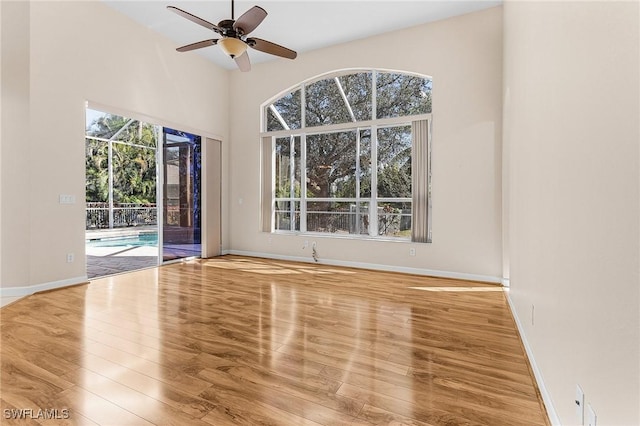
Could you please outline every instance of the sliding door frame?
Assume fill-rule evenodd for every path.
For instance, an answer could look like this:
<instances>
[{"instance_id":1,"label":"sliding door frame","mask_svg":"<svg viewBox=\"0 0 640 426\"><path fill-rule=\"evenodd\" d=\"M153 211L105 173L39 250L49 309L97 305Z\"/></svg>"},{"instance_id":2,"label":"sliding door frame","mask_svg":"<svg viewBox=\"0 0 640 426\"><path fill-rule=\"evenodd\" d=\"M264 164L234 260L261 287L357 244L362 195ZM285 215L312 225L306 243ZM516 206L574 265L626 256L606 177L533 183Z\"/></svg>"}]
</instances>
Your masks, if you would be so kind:
<instances>
[{"instance_id":1,"label":"sliding door frame","mask_svg":"<svg viewBox=\"0 0 640 426\"><path fill-rule=\"evenodd\" d=\"M223 218L222 214L223 184L222 170L223 138L218 135L182 124L161 119L105 104L87 100L84 107L136 119L157 126L158 138L158 143L162 145L163 137L162 127L178 129L201 137L201 145L203 153L201 185L202 197L201 204L201 237L202 245L201 258L218 256L222 254L223 239L222 232L222 226ZM156 200L158 223L158 266L164 264L163 259L162 215L164 204L164 195L162 185L164 181L164 169L163 146L156 147ZM218 241L210 240L209 233L216 232ZM218 147L210 146L212 141ZM203 151L207 150L206 159Z\"/></svg>"}]
</instances>

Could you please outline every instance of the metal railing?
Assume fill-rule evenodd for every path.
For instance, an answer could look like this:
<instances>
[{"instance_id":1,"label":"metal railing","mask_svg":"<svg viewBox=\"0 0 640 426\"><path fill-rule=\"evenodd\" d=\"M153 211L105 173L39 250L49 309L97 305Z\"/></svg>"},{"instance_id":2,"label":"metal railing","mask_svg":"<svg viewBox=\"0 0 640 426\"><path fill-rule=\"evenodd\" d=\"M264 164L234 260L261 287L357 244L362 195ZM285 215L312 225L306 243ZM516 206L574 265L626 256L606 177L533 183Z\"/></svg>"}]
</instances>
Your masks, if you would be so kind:
<instances>
[{"instance_id":1,"label":"metal railing","mask_svg":"<svg viewBox=\"0 0 640 426\"><path fill-rule=\"evenodd\" d=\"M354 204L349 211L306 211L306 232L319 232L343 234L354 234L367 235L369 231L369 216L368 208L362 208L358 215ZM387 211L382 207L378 207L378 236L409 236L411 228L411 209ZM291 212L287 210L275 210L276 230L291 230ZM300 224L300 212L296 212L295 223ZM298 225L295 230L300 230Z\"/></svg>"},{"instance_id":2,"label":"metal railing","mask_svg":"<svg viewBox=\"0 0 640 426\"><path fill-rule=\"evenodd\" d=\"M113 223L110 227L109 203L95 202L88 202L86 205L86 230L117 228L146 225L157 225L157 211L156 204L147 204L125 203L114 204L113 213Z\"/></svg>"}]
</instances>

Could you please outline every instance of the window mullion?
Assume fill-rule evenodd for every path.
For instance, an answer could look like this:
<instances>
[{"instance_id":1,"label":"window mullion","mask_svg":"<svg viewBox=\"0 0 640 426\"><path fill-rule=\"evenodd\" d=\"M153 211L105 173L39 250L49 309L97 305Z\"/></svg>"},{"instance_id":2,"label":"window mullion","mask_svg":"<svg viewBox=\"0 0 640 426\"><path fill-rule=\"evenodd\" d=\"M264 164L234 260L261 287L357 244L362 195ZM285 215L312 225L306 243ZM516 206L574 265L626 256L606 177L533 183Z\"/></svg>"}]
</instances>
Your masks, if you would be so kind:
<instances>
[{"instance_id":1,"label":"window mullion","mask_svg":"<svg viewBox=\"0 0 640 426\"><path fill-rule=\"evenodd\" d=\"M395 127L405 125L410 125L412 121L416 121L426 119L431 119L431 114L419 114L417 115L385 118L374 120L365 120L355 123L349 122L334 124L308 127L303 130L314 134L333 133L353 130L356 125L363 128L376 124L379 128L386 127ZM297 130L280 130L276 131L262 132L260 136L289 137L292 133L301 131L296 129Z\"/></svg>"},{"instance_id":2,"label":"window mullion","mask_svg":"<svg viewBox=\"0 0 640 426\"><path fill-rule=\"evenodd\" d=\"M378 168L377 153L377 125L372 123L371 130L371 157L370 161L371 173L371 184L370 182L371 199L369 205L369 236L378 236L377 196L377 172ZM373 69L372 72L372 114L371 119L375 124L377 117L377 79L378 75L377 70Z\"/></svg>"},{"instance_id":3,"label":"window mullion","mask_svg":"<svg viewBox=\"0 0 640 426\"><path fill-rule=\"evenodd\" d=\"M306 98L305 85L303 82L300 86L301 120L301 128L303 131L300 138L300 166L301 170L300 173L301 177L300 188L300 232L307 232L307 218L306 214L307 208L306 202L307 184L307 162L306 155L307 151L306 146Z\"/></svg>"},{"instance_id":4,"label":"window mullion","mask_svg":"<svg viewBox=\"0 0 640 426\"><path fill-rule=\"evenodd\" d=\"M114 191L113 162L113 140L110 139L108 142L108 190L109 212L109 227L110 229L114 228Z\"/></svg>"},{"instance_id":5,"label":"window mullion","mask_svg":"<svg viewBox=\"0 0 640 426\"><path fill-rule=\"evenodd\" d=\"M360 232L360 220L361 222L360 213L360 179L361 173L360 166L360 147L361 135L361 131L358 127L356 130L356 163L355 172L356 176L355 186L356 208L356 233L359 234Z\"/></svg>"},{"instance_id":6,"label":"window mullion","mask_svg":"<svg viewBox=\"0 0 640 426\"><path fill-rule=\"evenodd\" d=\"M301 114L301 129L305 129L306 127L306 101L305 84L301 84L300 87L300 92Z\"/></svg>"},{"instance_id":7,"label":"window mullion","mask_svg":"<svg viewBox=\"0 0 640 426\"><path fill-rule=\"evenodd\" d=\"M307 142L306 133L303 132L300 138L300 152L301 150L300 156L301 178L300 187L301 185L300 194L300 232L307 232L307 204L306 196L307 190Z\"/></svg>"},{"instance_id":8,"label":"window mullion","mask_svg":"<svg viewBox=\"0 0 640 426\"><path fill-rule=\"evenodd\" d=\"M290 215L291 219L290 223L291 229L289 230L296 231L295 214L295 204L293 200L295 197L295 160L296 156L295 147L295 136L291 135L289 143L290 143L289 152L290 152L289 159L289 175L290 189L289 196L291 200L289 204L290 206Z\"/></svg>"},{"instance_id":9,"label":"window mullion","mask_svg":"<svg viewBox=\"0 0 640 426\"><path fill-rule=\"evenodd\" d=\"M377 206L378 202L377 197L377 180L378 162L377 155L378 149L377 126L372 124L371 131L371 200L369 206L369 236L378 236L378 223Z\"/></svg>"},{"instance_id":10,"label":"window mullion","mask_svg":"<svg viewBox=\"0 0 640 426\"><path fill-rule=\"evenodd\" d=\"M376 120L377 116L377 72L376 70L372 70L372 113L371 120Z\"/></svg>"}]
</instances>

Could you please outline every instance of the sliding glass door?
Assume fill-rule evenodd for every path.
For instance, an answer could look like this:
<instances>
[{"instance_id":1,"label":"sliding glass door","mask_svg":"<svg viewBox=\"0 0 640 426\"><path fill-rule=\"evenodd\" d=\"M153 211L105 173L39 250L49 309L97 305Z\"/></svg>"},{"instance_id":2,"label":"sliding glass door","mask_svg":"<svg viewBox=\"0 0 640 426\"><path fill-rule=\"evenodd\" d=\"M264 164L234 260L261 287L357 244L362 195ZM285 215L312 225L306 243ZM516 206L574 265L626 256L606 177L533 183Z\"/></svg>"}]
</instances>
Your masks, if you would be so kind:
<instances>
[{"instance_id":1,"label":"sliding glass door","mask_svg":"<svg viewBox=\"0 0 640 426\"><path fill-rule=\"evenodd\" d=\"M200 257L202 252L201 235L201 137L195 135L163 127L163 175L162 239L162 258L164 262L193 257Z\"/></svg>"}]
</instances>

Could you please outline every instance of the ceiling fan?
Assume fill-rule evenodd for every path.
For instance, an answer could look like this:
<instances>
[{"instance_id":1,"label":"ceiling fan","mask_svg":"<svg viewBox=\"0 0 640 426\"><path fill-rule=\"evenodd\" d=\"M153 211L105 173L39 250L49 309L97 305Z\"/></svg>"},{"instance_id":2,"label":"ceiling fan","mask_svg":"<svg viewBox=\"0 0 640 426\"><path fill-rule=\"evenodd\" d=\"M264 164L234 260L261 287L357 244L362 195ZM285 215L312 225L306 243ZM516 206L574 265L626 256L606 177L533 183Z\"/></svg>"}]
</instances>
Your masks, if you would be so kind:
<instances>
[{"instance_id":1,"label":"ceiling fan","mask_svg":"<svg viewBox=\"0 0 640 426\"><path fill-rule=\"evenodd\" d=\"M234 0L231 0L231 19L222 20L216 25L176 7L167 5L167 9L222 36L220 39L214 38L190 44L177 48L177 52L185 52L218 44L226 54L233 58L240 70L244 72L250 71L251 65L247 51L247 47L270 54L290 59L295 59L297 55L295 51L271 42L255 37L246 37L267 17L267 12L259 6L254 6L239 17L238 20L234 20Z\"/></svg>"}]
</instances>

